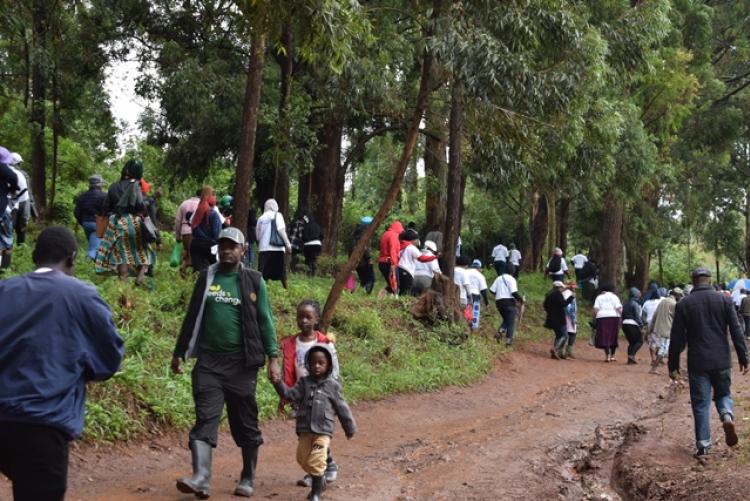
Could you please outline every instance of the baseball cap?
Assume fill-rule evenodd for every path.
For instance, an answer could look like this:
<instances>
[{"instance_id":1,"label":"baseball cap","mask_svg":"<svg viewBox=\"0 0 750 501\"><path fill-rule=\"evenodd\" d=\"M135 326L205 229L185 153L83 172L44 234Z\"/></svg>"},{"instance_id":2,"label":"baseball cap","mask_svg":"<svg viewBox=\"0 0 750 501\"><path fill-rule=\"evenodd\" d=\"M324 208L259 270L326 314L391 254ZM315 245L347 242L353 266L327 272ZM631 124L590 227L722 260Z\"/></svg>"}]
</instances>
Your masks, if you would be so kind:
<instances>
[{"instance_id":1,"label":"baseball cap","mask_svg":"<svg viewBox=\"0 0 750 501\"><path fill-rule=\"evenodd\" d=\"M23 162L23 159L19 153L13 152L11 154L12 160L11 164L15 165L19 164Z\"/></svg>"},{"instance_id":2,"label":"baseball cap","mask_svg":"<svg viewBox=\"0 0 750 501\"><path fill-rule=\"evenodd\" d=\"M555 281L551 284L556 288L564 288L565 286L565 284L561 281Z\"/></svg>"},{"instance_id":3,"label":"baseball cap","mask_svg":"<svg viewBox=\"0 0 750 501\"><path fill-rule=\"evenodd\" d=\"M471 267L476 268L481 268L482 266L482 264L481 260L478 259L474 259L471 264Z\"/></svg>"},{"instance_id":4,"label":"baseball cap","mask_svg":"<svg viewBox=\"0 0 750 501\"><path fill-rule=\"evenodd\" d=\"M425 249L436 253L437 252L437 248L436 243L430 240L427 240L424 245Z\"/></svg>"},{"instance_id":5,"label":"baseball cap","mask_svg":"<svg viewBox=\"0 0 750 501\"><path fill-rule=\"evenodd\" d=\"M696 278L702 276L707 277L711 277L711 273L707 268L703 267L697 267L692 273L692 278Z\"/></svg>"},{"instance_id":6,"label":"baseball cap","mask_svg":"<svg viewBox=\"0 0 750 501\"><path fill-rule=\"evenodd\" d=\"M218 240L226 239L234 242L237 244L245 245L245 237L243 233L238 228L232 227L227 227L222 230L219 235Z\"/></svg>"}]
</instances>

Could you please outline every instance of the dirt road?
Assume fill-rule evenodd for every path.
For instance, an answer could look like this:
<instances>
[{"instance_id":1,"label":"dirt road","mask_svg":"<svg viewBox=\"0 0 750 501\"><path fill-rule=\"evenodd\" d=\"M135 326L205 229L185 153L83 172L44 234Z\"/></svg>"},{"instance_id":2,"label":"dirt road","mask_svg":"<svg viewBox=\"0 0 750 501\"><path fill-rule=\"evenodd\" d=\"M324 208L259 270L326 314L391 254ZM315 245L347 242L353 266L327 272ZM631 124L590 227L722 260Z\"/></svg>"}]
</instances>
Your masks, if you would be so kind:
<instances>
[{"instance_id":1,"label":"dirt road","mask_svg":"<svg viewBox=\"0 0 750 501\"><path fill-rule=\"evenodd\" d=\"M431 394L405 395L355 406L354 410L361 432L348 442L338 430L332 448L341 469L338 481L330 485L325 497L332 500L445 499L621 499L609 485L614 452L626 436L640 433L631 425L663 413L665 406L684 406L688 399L686 390L672 390L664 368L658 376L648 374L647 353L641 353L641 365L626 367L622 353L616 363L603 363L601 352L579 342L576 361L550 360L546 345L527 345L499 361L495 370L484 381L467 388L451 388ZM80 448L71 455L69 499L94 500L195 499L175 491L174 479L189 472L190 458L182 437L174 435L143 444L107 449ZM294 462L295 440L292 421L273 421L262 426L266 443L262 448L256 483L256 498L303 499L308 490L294 485L302 472ZM215 456L212 499L234 499L231 494L240 469L240 455L227 434L222 434ZM681 410L682 427L676 454L684 456L685 465L691 462L692 427ZM8 499L7 483L0 484L0 499Z\"/></svg>"}]
</instances>

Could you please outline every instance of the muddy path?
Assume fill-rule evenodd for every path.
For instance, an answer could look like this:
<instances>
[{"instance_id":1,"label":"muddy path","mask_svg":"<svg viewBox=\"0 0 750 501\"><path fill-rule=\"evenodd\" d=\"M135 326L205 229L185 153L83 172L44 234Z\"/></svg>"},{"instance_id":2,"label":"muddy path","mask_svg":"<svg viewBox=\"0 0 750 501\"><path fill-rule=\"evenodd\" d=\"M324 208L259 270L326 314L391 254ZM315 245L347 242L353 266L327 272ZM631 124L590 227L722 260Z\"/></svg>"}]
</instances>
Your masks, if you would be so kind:
<instances>
[{"instance_id":1,"label":"muddy path","mask_svg":"<svg viewBox=\"0 0 750 501\"><path fill-rule=\"evenodd\" d=\"M631 439L643 432L636 423L664 414L666 406L688 401L686 389L671 389L664 367L659 375L650 375L643 351L640 365L626 367L622 353L616 363L603 363L601 352L580 342L575 362L551 360L546 345L526 345L498 361L495 370L483 381L467 388L450 388L430 394L402 395L353 407L361 432L348 442L338 428L332 444L340 470L338 481L330 485L325 498L333 500L372 499L621 499L610 486L611 467L616 450L627 436ZM189 472L190 459L183 434L155 439L141 444L104 448L79 447L72 453L68 499L94 500L195 499L175 491L174 479ZM308 491L294 484L302 472L293 460L296 443L292 421L273 421L262 426L266 444L262 447L256 479L256 498L303 499ZM213 499L238 499L230 496L240 469L240 455L227 433L223 433L214 457ZM692 427L683 427L684 442L689 446L692 440ZM7 483L0 484L0 499L8 499Z\"/></svg>"}]
</instances>

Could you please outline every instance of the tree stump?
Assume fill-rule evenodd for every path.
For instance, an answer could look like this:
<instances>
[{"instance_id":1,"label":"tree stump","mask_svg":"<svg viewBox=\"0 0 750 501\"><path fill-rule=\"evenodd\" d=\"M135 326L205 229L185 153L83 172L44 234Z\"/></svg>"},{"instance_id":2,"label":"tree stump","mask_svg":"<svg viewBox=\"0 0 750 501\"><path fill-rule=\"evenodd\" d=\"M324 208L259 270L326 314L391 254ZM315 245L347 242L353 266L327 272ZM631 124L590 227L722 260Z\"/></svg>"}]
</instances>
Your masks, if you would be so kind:
<instances>
[{"instance_id":1,"label":"tree stump","mask_svg":"<svg viewBox=\"0 0 750 501\"><path fill-rule=\"evenodd\" d=\"M411 311L414 317L424 322L432 324L442 321L448 321L453 323L464 322L463 312L460 306L460 295L458 286L448 277L442 274L436 274L433 279L430 289L426 290L416 301L413 305Z\"/></svg>"}]
</instances>

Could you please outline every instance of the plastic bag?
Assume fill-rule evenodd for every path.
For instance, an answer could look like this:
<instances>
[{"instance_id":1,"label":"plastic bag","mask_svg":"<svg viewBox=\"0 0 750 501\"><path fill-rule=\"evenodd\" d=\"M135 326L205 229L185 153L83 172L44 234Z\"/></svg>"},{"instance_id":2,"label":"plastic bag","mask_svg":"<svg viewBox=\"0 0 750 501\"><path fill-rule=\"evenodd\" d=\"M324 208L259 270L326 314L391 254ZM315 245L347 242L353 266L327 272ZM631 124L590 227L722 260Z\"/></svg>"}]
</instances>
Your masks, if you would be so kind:
<instances>
[{"instance_id":1,"label":"plastic bag","mask_svg":"<svg viewBox=\"0 0 750 501\"><path fill-rule=\"evenodd\" d=\"M345 287L348 290L352 293L354 293L356 289L356 282L355 275L351 273L346 282Z\"/></svg>"},{"instance_id":2,"label":"plastic bag","mask_svg":"<svg viewBox=\"0 0 750 501\"><path fill-rule=\"evenodd\" d=\"M178 267L181 262L182 251L183 249L182 242L177 242L171 254L170 259L170 267Z\"/></svg>"}]
</instances>

